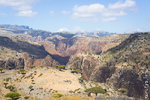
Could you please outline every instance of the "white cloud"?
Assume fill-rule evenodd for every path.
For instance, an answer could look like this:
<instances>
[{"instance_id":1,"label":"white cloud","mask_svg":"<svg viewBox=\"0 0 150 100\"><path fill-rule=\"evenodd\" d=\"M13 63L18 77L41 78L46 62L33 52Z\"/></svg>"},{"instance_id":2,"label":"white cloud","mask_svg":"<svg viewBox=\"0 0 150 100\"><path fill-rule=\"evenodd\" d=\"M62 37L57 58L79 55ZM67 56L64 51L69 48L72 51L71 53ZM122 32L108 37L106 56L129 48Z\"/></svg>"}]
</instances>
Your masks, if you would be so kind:
<instances>
[{"instance_id":1,"label":"white cloud","mask_svg":"<svg viewBox=\"0 0 150 100\"><path fill-rule=\"evenodd\" d=\"M55 14L54 13L53 11L50 11L50 14L51 16Z\"/></svg>"},{"instance_id":2,"label":"white cloud","mask_svg":"<svg viewBox=\"0 0 150 100\"><path fill-rule=\"evenodd\" d=\"M108 8L111 9L123 10L126 9L135 10L136 8L136 2L131 0L127 0L123 3L120 1L116 3L112 4L110 4L109 3Z\"/></svg>"},{"instance_id":3,"label":"white cloud","mask_svg":"<svg viewBox=\"0 0 150 100\"><path fill-rule=\"evenodd\" d=\"M64 15L66 15L70 14L70 11L62 11L61 13Z\"/></svg>"},{"instance_id":4,"label":"white cloud","mask_svg":"<svg viewBox=\"0 0 150 100\"><path fill-rule=\"evenodd\" d=\"M17 15L17 16L30 17L34 17L37 13L38 12L34 12L31 10L28 10L24 11L20 11Z\"/></svg>"},{"instance_id":5,"label":"white cloud","mask_svg":"<svg viewBox=\"0 0 150 100\"><path fill-rule=\"evenodd\" d=\"M131 0L127 0L123 3L120 1L116 3L112 4L109 4L107 9L104 5L98 3L89 5L83 5L81 6L75 5L73 9L74 13L72 14L72 18L78 20L82 21L97 22L107 22L114 21L118 18L115 17L119 16L123 16L128 15L128 13L124 11L131 10L135 10L137 9L136 4L136 2Z\"/></svg>"},{"instance_id":6,"label":"white cloud","mask_svg":"<svg viewBox=\"0 0 150 100\"><path fill-rule=\"evenodd\" d=\"M76 17L93 17L98 14L101 13L106 10L104 5L98 4L90 4L92 5L87 6L89 5L85 5L81 6L75 5L73 10L74 12L73 16Z\"/></svg>"},{"instance_id":7,"label":"white cloud","mask_svg":"<svg viewBox=\"0 0 150 100\"><path fill-rule=\"evenodd\" d=\"M30 10L35 2L37 2L37 0L0 0L0 5L9 6L13 7L13 9L20 10Z\"/></svg>"},{"instance_id":8,"label":"white cloud","mask_svg":"<svg viewBox=\"0 0 150 100\"><path fill-rule=\"evenodd\" d=\"M60 32L69 32L71 31L66 28L61 28L57 31Z\"/></svg>"},{"instance_id":9,"label":"white cloud","mask_svg":"<svg viewBox=\"0 0 150 100\"><path fill-rule=\"evenodd\" d=\"M115 21L117 19L114 17L110 18L107 18L101 19L101 22L108 22Z\"/></svg>"},{"instance_id":10,"label":"white cloud","mask_svg":"<svg viewBox=\"0 0 150 100\"><path fill-rule=\"evenodd\" d=\"M38 13L36 12L32 12L32 10L31 10L35 2L40 1L38 0L0 0L0 5L7 6L9 6L16 10L20 11L18 12L20 13L16 14L17 16L32 17L36 15Z\"/></svg>"},{"instance_id":11,"label":"white cloud","mask_svg":"<svg viewBox=\"0 0 150 100\"><path fill-rule=\"evenodd\" d=\"M101 15L108 17L109 16L123 16L128 14L122 11L117 12L111 11L107 11L109 12L105 12Z\"/></svg>"}]
</instances>

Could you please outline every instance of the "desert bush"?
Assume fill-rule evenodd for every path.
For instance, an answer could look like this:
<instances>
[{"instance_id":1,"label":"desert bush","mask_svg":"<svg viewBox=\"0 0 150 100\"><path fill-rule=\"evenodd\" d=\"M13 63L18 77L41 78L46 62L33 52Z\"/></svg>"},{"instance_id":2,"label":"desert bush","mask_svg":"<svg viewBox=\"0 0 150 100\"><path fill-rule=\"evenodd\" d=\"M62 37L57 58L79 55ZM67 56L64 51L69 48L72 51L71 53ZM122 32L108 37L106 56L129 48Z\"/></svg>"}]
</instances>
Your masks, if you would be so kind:
<instances>
[{"instance_id":1,"label":"desert bush","mask_svg":"<svg viewBox=\"0 0 150 100\"><path fill-rule=\"evenodd\" d=\"M78 79L80 83L83 83L83 78L82 77Z\"/></svg>"},{"instance_id":2,"label":"desert bush","mask_svg":"<svg viewBox=\"0 0 150 100\"><path fill-rule=\"evenodd\" d=\"M0 68L1 74L3 69L1 66Z\"/></svg>"},{"instance_id":3,"label":"desert bush","mask_svg":"<svg viewBox=\"0 0 150 100\"><path fill-rule=\"evenodd\" d=\"M4 97L8 97L12 99L12 100L16 100L20 98L21 94L20 94L16 92L9 92L11 93L7 93Z\"/></svg>"},{"instance_id":4,"label":"desert bush","mask_svg":"<svg viewBox=\"0 0 150 100\"><path fill-rule=\"evenodd\" d=\"M6 87L11 91L12 91L16 88L14 86L10 85Z\"/></svg>"},{"instance_id":5,"label":"desert bush","mask_svg":"<svg viewBox=\"0 0 150 100\"><path fill-rule=\"evenodd\" d=\"M55 94L53 94L52 97L57 98L64 96L63 95L59 93Z\"/></svg>"},{"instance_id":6,"label":"desert bush","mask_svg":"<svg viewBox=\"0 0 150 100\"><path fill-rule=\"evenodd\" d=\"M29 97L30 96L25 96L24 99L28 99Z\"/></svg>"},{"instance_id":7,"label":"desert bush","mask_svg":"<svg viewBox=\"0 0 150 100\"><path fill-rule=\"evenodd\" d=\"M3 83L5 86L6 89L8 83Z\"/></svg>"},{"instance_id":8,"label":"desert bush","mask_svg":"<svg viewBox=\"0 0 150 100\"><path fill-rule=\"evenodd\" d=\"M30 89L30 92L32 90L33 86L31 84L28 88Z\"/></svg>"},{"instance_id":9,"label":"desert bush","mask_svg":"<svg viewBox=\"0 0 150 100\"><path fill-rule=\"evenodd\" d=\"M71 67L68 69L72 70L76 70L76 67Z\"/></svg>"},{"instance_id":10,"label":"desert bush","mask_svg":"<svg viewBox=\"0 0 150 100\"><path fill-rule=\"evenodd\" d=\"M42 72L38 77L40 77L44 74Z\"/></svg>"},{"instance_id":11,"label":"desert bush","mask_svg":"<svg viewBox=\"0 0 150 100\"><path fill-rule=\"evenodd\" d=\"M67 66L64 65L62 65L58 67L58 68L60 72L62 68L63 69Z\"/></svg>"},{"instance_id":12,"label":"desert bush","mask_svg":"<svg viewBox=\"0 0 150 100\"><path fill-rule=\"evenodd\" d=\"M117 90L123 94L128 91L128 90L124 88L121 88Z\"/></svg>"},{"instance_id":13,"label":"desert bush","mask_svg":"<svg viewBox=\"0 0 150 100\"><path fill-rule=\"evenodd\" d=\"M4 80L7 82L12 79L9 77Z\"/></svg>"},{"instance_id":14,"label":"desert bush","mask_svg":"<svg viewBox=\"0 0 150 100\"><path fill-rule=\"evenodd\" d=\"M13 68L10 66L6 67L10 70Z\"/></svg>"},{"instance_id":15,"label":"desert bush","mask_svg":"<svg viewBox=\"0 0 150 100\"><path fill-rule=\"evenodd\" d=\"M89 92L93 93L97 96L98 93L103 93L103 94L107 92L99 86L100 87L95 87L89 88L83 91L85 92Z\"/></svg>"},{"instance_id":16,"label":"desert bush","mask_svg":"<svg viewBox=\"0 0 150 100\"><path fill-rule=\"evenodd\" d=\"M21 69L18 71L22 73L20 74L22 74L26 71L23 69Z\"/></svg>"}]
</instances>

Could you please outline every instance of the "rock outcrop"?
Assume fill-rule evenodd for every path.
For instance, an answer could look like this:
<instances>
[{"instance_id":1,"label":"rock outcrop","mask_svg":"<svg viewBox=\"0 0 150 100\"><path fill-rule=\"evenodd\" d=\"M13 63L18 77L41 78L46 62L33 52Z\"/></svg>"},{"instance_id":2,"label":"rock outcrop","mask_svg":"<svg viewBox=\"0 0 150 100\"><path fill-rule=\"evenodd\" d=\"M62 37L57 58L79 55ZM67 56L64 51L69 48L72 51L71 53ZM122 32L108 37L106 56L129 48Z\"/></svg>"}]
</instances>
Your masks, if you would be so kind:
<instances>
[{"instance_id":1,"label":"rock outcrop","mask_svg":"<svg viewBox=\"0 0 150 100\"><path fill-rule=\"evenodd\" d=\"M150 90L149 84L150 85L149 79L150 81L149 73L150 65L149 67L150 52L149 54L150 48L149 44L150 34L132 34L131 36L116 47L115 47L104 52L98 57L93 54L89 55L83 55L83 54L76 56L78 55L71 56L67 65L68 69L70 67L74 67L78 68L82 72L84 79L88 80L92 80L96 82L111 84L117 89L121 88L125 88L128 89L127 96L136 98L141 98L145 100L149 100Z\"/></svg>"},{"instance_id":2,"label":"rock outcrop","mask_svg":"<svg viewBox=\"0 0 150 100\"><path fill-rule=\"evenodd\" d=\"M7 67L11 66L13 70L14 69L17 68L20 66L24 66L24 60L25 59L21 58L16 59L10 58L7 60L0 60L0 66L6 69Z\"/></svg>"}]
</instances>

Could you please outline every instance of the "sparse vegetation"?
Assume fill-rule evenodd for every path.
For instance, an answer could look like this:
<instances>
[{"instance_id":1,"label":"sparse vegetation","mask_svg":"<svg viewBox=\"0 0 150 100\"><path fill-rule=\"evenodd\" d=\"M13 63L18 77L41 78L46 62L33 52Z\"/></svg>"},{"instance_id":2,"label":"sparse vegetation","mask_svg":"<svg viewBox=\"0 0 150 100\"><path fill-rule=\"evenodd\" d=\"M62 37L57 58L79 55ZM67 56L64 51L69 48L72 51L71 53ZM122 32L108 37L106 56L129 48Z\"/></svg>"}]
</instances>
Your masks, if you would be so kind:
<instances>
[{"instance_id":1,"label":"sparse vegetation","mask_svg":"<svg viewBox=\"0 0 150 100\"><path fill-rule=\"evenodd\" d=\"M25 96L24 99L27 99L31 96Z\"/></svg>"},{"instance_id":2,"label":"sparse vegetation","mask_svg":"<svg viewBox=\"0 0 150 100\"><path fill-rule=\"evenodd\" d=\"M83 82L84 79L82 77L78 79L80 83L84 83Z\"/></svg>"},{"instance_id":3,"label":"sparse vegetation","mask_svg":"<svg viewBox=\"0 0 150 100\"><path fill-rule=\"evenodd\" d=\"M99 86L100 87L95 87L89 88L83 91L85 92L89 92L93 93L97 96L98 93L102 93L103 94L107 92Z\"/></svg>"},{"instance_id":4,"label":"sparse vegetation","mask_svg":"<svg viewBox=\"0 0 150 100\"><path fill-rule=\"evenodd\" d=\"M21 94L20 94L16 92L9 92L11 93L7 93L4 97L8 97L12 99L12 100L16 100L20 98Z\"/></svg>"},{"instance_id":5,"label":"sparse vegetation","mask_svg":"<svg viewBox=\"0 0 150 100\"><path fill-rule=\"evenodd\" d=\"M0 68L1 74L3 69L1 66Z\"/></svg>"},{"instance_id":6,"label":"sparse vegetation","mask_svg":"<svg viewBox=\"0 0 150 100\"><path fill-rule=\"evenodd\" d=\"M22 74L26 71L23 69L21 69L18 71L22 73L20 74Z\"/></svg>"},{"instance_id":7,"label":"sparse vegetation","mask_svg":"<svg viewBox=\"0 0 150 100\"><path fill-rule=\"evenodd\" d=\"M10 70L13 68L10 66L6 67Z\"/></svg>"},{"instance_id":8,"label":"sparse vegetation","mask_svg":"<svg viewBox=\"0 0 150 100\"><path fill-rule=\"evenodd\" d=\"M7 86L7 87L10 91L14 91L15 87L11 85Z\"/></svg>"},{"instance_id":9,"label":"sparse vegetation","mask_svg":"<svg viewBox=\"0 0 150 100\"><path fill-rule=\"evenodd\" d=\"M7 84L9 83L2 83L6 86L4 87L7 88Z\"/></svg>"},{"instance_id":10,"label":"sparse vegetation","mask_svg":"<svg viewBox=\"0 0 150 100\"><path fill-rule=\"evenodd\" d=\"M53 94L52 97L57 98L64 96L63 95L59 93L55 94Z\"/></svg>"},{"instance_id":11,"label":"sparse vegetation","mask_svg":"<svg viewBox=\"0 0 150 100\"><path fill-rule=\"evenodd\" d=\"M59 66L59 65L54 66L59 69L60 72L61 70L62 69L63 69L67 66L63 65Z\"/></svg>"},{"instance_id":12,"label":"sparse vegetation","mask_svg":"<svg viewBox=\"0 0 150 100\"><path fill-rule=\"evenodd\" d=\"M123 94L128 91L128 90L124 88L121 88L117 90Z\"/></svg>"},{"instance_id":13,"label":"sparse vegetation","mask_svg":"<svg viewBox=\"0 0 150 100\"><path fill-rule=\"evenodd\" d=\"M33 86L31 84L28 88L30 89L30 92L32 90Z\"/></svg>"},{"instance_id":14,"label":"sparse vegetation","mask_svg":"<svg viewBox=\"0 0 150 100\"><path fill-rule=\"evenodd\" d=\"M79 71L80 70L75 68L77 67L72 67L68 68L71 70L71 73L78 73Z\"/></svg>"}]
</instances>

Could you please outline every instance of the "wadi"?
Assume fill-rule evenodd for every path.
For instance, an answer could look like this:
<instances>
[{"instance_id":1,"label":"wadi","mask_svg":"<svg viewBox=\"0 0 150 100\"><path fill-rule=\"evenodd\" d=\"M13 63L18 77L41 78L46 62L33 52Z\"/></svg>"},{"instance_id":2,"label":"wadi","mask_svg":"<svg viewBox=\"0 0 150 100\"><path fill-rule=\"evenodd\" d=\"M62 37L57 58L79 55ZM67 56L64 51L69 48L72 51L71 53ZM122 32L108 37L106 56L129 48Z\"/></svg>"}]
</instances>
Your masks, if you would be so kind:
<instances>
[{"instance_id":1,"label":"wadi","mask_svg":"<svg viewBox=\"0 0 150 100\"><path fill-rule=\"evenodd\" d=\"M104 32L84 33L57 32L53 32L38 30L33 29L28 26L10 25L0 25L0 100L7 100L5 99L14 100L80 100L149 100L150 90L149 84L150 76L149 78L150 70L150 32L138 32L130 34L120 34Z\"/></svg>"}]
</instances>

